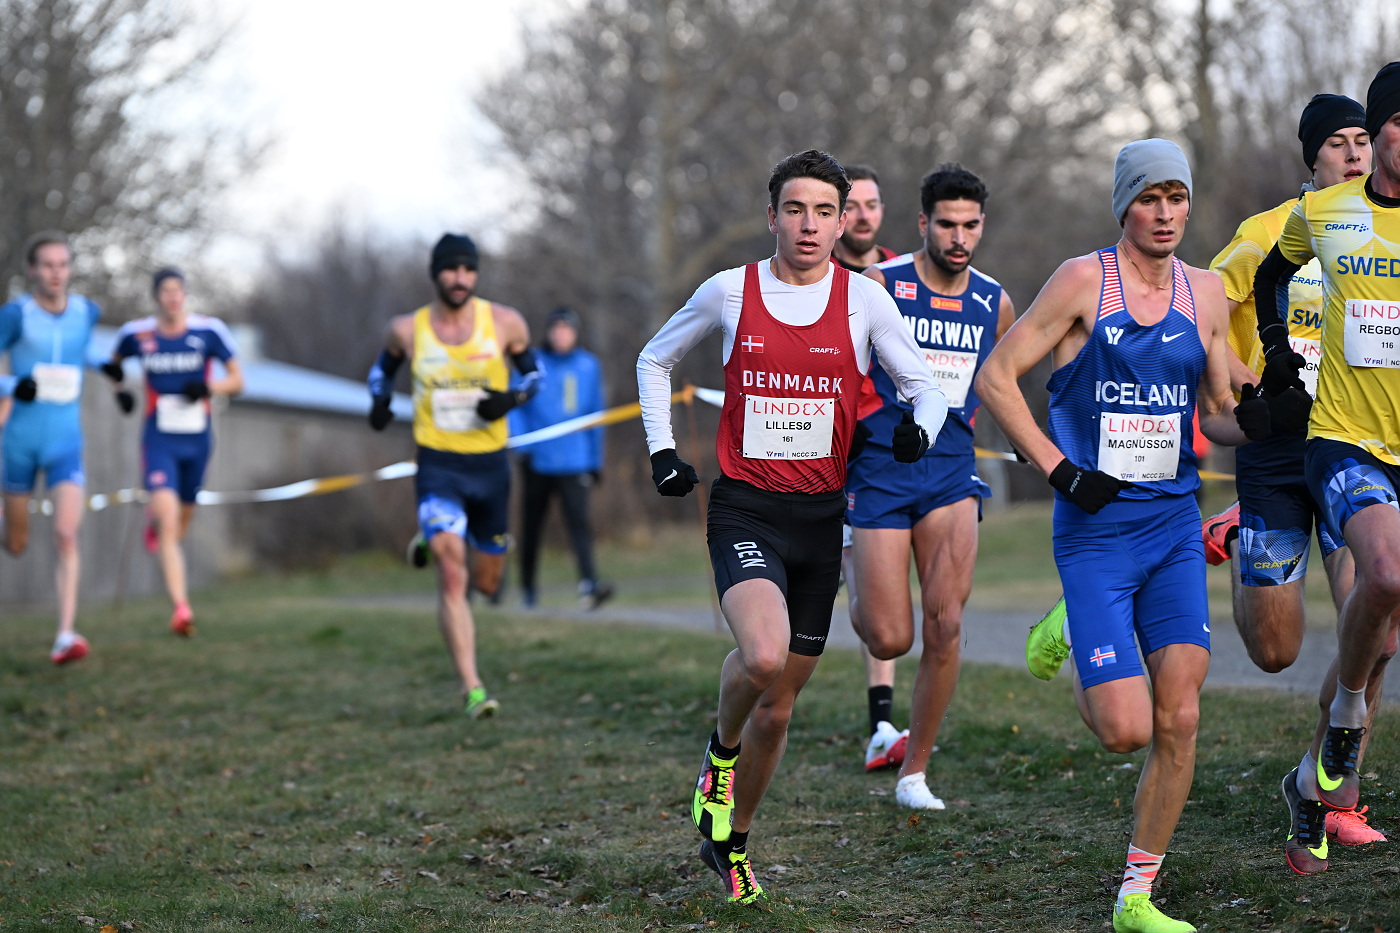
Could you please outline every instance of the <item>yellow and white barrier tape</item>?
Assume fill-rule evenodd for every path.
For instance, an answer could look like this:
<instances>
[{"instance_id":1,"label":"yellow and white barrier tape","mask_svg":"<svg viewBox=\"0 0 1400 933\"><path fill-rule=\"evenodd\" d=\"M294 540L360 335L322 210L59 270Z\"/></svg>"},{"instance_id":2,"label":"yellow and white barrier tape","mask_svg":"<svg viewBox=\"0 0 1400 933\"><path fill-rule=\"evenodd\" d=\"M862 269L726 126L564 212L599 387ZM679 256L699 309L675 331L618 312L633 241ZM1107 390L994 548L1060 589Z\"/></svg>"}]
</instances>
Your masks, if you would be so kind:
<instances>
[{"instance_id":1,"label":"yellow and white barrier tape","mask_svg":"<svg viewBox=\"0 0 1400 933\"><path fill-rule=\"evenodd\" d=\"M196 503L203 505L225 505L292 500L342 491L367 483L411 477L416 474L417 466L414 461L400 461L370 472L314 478L265 489L237 491L199 491ZM641 416L640 403L633 402L564 421L536 431L509 438L507 448L518 448L553 439L571 433L623 422ZM117 506L149 501L145 489L127 488L111 493L91 495L87 507L94 512ZM719 390L688 385L671 395L672 403L690 404L696 399L716 407L723 407L724 393ZM1021 462L1014 453L976 447L977 458ZM1202 470L1198 472L1202 480L1234 480L1233 474ZM52 502L31 500L29 511L52 515Z\"/></svg>"}]
</instances>

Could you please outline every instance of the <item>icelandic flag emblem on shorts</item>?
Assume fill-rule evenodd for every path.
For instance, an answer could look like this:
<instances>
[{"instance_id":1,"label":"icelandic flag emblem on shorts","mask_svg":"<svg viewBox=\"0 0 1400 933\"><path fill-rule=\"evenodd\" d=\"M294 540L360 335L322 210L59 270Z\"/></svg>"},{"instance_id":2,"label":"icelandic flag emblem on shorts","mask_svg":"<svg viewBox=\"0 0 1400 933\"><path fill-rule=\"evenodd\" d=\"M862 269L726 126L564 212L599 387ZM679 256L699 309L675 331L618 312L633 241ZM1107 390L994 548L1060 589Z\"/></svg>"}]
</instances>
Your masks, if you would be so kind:
<instances>
[{"instance_id":1,"label":"icelandic flag emblem on shorts","mask_svg":"<svg viewBox=\"0 0 1400 933\"><path fill-rule=\"evenodd\" d=\"M1113 645L1097 647L1091 655L1089 659L1095 666L1100 668L1107 664L1116 664L1116 654Z\"/></svg>"},{"instance_id":2,"label":"icelandic flag emblem on shorts","mask_svg":"<svg viewBox=\"0 0 1400 933\"><path fill-rule=\"evenodd\" d=\"M897 299L908 300L914 300L917 296L917 288L916 283L896 280L895 285L894 294Z\"/></svg>"}]
</instances>

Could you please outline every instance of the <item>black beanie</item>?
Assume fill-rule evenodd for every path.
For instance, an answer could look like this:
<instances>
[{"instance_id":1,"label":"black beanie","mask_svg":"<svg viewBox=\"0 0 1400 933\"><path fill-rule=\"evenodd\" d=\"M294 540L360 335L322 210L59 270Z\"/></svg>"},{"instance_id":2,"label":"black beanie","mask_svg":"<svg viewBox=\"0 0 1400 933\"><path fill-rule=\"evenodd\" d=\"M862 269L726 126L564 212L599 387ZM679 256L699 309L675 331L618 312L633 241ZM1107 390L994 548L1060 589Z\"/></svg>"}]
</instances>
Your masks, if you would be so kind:
<instances>
[{"instance_id":1,"label":"black beanie","mask_svg":"<svg viewBox=\"0 0 1400 933\"><path fill-rule=\"evenodd\" d=\"M550 312L546 320L546 330L557 323L564 323L571 327L577 332L581 332L581 320L576 311L566 306L559 306Z\"/></svg>"},{"instance_id":2,"label":"black beanie","mask_svg":"<svg viewBox=\"0 0 1400 933\"><path fill-rule=\"evenodd\" d=\"M478 269L479 257L476 245L468 236L448 233L443 235L433 248L430 266L430 276L435 279L438 274L445 269L463 265L473 270Z\"/></svg>"},{"instance_id":3,"label":"black beanie","mask_svg":"<svg viewBox=\"0 0 1400 933\"><path fill-rule=\"evenodd\" d=\"M1360 103L1344 95L1328 94L1317 94L1306 105L1300 118L1298 136L1301 143L1304 163L1311 172L1314 168L1318 152L1325 141L1341 129L1351 127L1366 128L1366 112Z\"/></svg>"},{"instance_id":4,"label":"black beanie","mask_svg":"<svg viewBox=\"0 0 1400 933\"><path fill-rule=\"evenodd\" d=\"M1368 90L1366 106L1366 128L1373 141L1389 118L1400 110L1400 62L1391 62L1380 69L1372 81Z\"/></svg>"}]
</instances>

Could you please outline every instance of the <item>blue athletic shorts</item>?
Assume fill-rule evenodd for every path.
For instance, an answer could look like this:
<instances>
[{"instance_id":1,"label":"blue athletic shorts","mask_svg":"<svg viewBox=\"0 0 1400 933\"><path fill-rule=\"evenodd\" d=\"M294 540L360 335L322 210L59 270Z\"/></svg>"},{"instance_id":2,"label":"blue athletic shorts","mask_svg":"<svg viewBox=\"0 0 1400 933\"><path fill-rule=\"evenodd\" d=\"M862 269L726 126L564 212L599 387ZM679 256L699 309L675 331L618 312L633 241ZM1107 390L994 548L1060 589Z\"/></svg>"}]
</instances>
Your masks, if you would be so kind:
<instances>
[{"instance_id":1,"label":"blue athletic shorts","mask_svg":"<svg viewBox=\"0 0 1400 933\"><path fill-rule=\"evenodd\" d=\"M981 500L991 496L990 488L977 475L975 454L970 450L963 456L926 456L913 464L895 461L889 448L868 444L861 454L849 465L846 489L848 506L847 521L852 527L910 529L933 510L974 496Z\"/></svg>"},{"instance_id":2,"label":"blue athletic shorts","mask_svg":"<svg viewBox=\"0 0 1400 933\"><path fill-rule=\"evenodd\" d=\"M1315 521L1321 553L1324 559L1345 543L1330 534L1308 487L1303 470L1305 440L1300 437L1278 437L1243 445L1236 450L1236 483L1240 506L1238 571L1243 585L1260 587L1278 585L1302 579L1306 572L1310 552L1311 536Z\"/></svg>"},{"instance_id":3,"label":"blue athletic shorts","mask_svg":"<svg viewBox=\"0 0 1400 933\"><path fill-rule=\"evenodd\" d=\"M1342 540L1346 522L1364 508L1379 504L1397 508L1397 491L1400 487L1400 467L1385 463L1358 447L1330 439L1314 438L1307 442L1305 457L1305 470L1308 486L1316 501L1321 504L1324 528L1338 540Z\"/></svg>"},{"instance_id":4,"label":"blue athletic shorts","mask_svg":"<svg viewBox=\"0 0 1400 933\"><path fill-rule=\"evenodd\" d=\"M415 483L420 529L425 541L444 531L459 536L479 552L490 554L503 554L507 548L510 467L505 450L481 454L459 454L419 446L417 450L417 471Z\"/></svg>"},{"instance_id":5,"label":"blue athletic shorts","mask_svg":"<svg viewBox=\"0 0 1400 933\"><path fill-rule=\"evenodd\" d=\"M148 430L143 440L142 450L144 483L147 490L168 489L175 491L182 503L193 504L201 487L212 449L212 436L207 432L195 435L170 435Z\"/></svg>"},{"instance_id":6,"label":"blue athletic shorts","mask_svg":"<svg viewBox=\"0 0 1400 933\"><path fill-rule=\"evenodd\" d=\"M48 489L62 482L72 482L82 486L85 481L83 466L83 445L81 432L60 434L41 431L32 434L27 431L6 430L3 436L3 491L9 494L28 494L34 490L38 472L43 471Z\"/></svg>"},{"instance_id":7,"label":"blue athletic shorts","mask_svg":"<svg viewBox=\"0 0 1400 933\"><path fill-rule=\"evenodd\" d=\"M1084 687L1143 674L1138 648L1144 657L1167 645L1187 643L1211 648L1200 512L1193 495L1182 495L1141 500L1116 500L1093 516L1057 500L1054 515L1054 554L1064 590L1073 657Z\"/></svg>"}]
</instances>

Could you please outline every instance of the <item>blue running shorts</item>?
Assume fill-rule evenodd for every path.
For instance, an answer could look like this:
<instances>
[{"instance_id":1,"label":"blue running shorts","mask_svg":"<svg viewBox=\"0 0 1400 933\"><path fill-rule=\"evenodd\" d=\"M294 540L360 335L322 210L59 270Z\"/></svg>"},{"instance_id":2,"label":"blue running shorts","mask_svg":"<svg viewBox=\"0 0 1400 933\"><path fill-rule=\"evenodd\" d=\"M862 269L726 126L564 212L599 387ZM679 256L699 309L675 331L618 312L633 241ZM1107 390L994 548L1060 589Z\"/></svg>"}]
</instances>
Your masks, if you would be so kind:
<instances>
[{"instance_id":1,"label":"blue running shorts","mask_svg":"<svg viewBox=\"0 0 1400 933\"><path fill-rule=\"evenodd\" d=\"M425 541L444 531L459 536L475 549L486 554L503 554L507 548L510 467L505 450L479 454L459 454L419 446L417 450L417 470L415 484L420 529Z\"/></svg>"},{"instance_id":2,"label":"blue running shorts","mask_svg":"<svg viewBox=\"0 0 1400 933\"><path fill-rule=\"evenodd\" d=\"M1308 487L1303 469L1305 441L1302 437L1276 437L1240 446L1236 452L1236 483L1240 506L1239 544L1240 554L1238 570L1243 585L1260 587L1278 585L1302 579L1306 572L1315 522L1321 553L1324 559L1345 543L1330 533Z\"/></svg>"},{"instance_id":3,"label":"blue running shorts","mask_svg":"<svg viewBox=\"0 0 1400 933\"><path fill-rule=\"evenodd\" d=\"M46 485L49 489L62 482L72 482L82 486L85 481L83 466L83 445L81 433L62 432L62 436L41 430L36 432L8 430L4 432L3 453L3 491L8 494L27 494L33 491L39 471L44 472Z\"/></svg>"},{"instance_id":4,"label":"blue running shorts","mask_svg":"<svg viewBox=\"0 0 1400 933\"><path fill-rule=\"evenodd\" d=\"M1198 505L1191 494L1140 500L1116 500L1093 516L1057 500L1054 517L1054 554L1064 590L1073 657L1084 688L1145 673L1139 655L1146 656L1167 645L1185 643L1210 648L1209 615L1206 594L1206 571Z\"/></svg>"},{"instance_id":5,"label":"blue running shorts","mask_svg":"<svg viewBox=\"0 0 1400 933\"><path fill-rule=\"evenodd\" d=\"M143 440L142 450L144 486L149 491L165 488L174 490L182 503L193 504L201 487L212 450L212 437L208 432L195 435L176 435L162 434L152 431Z\"/></svg>"},{"instance_id":6,"label":"blue running shorts","mask_svg":"<svg viewBox=\"0 0 1400 933\"><path fill-rule=\"evenodd\" d=\"M977 475L975 454L969 450L965 455L947 456L926 456L914 463L896 462L889 448L868 444L861 454L849 465L846 488L848 508L847 521L852 527L910 529L931 511L970 497L979 498L979 521L981 500L991 496L990 488Z\"/></svg>"},{"instance_id":7,"label":"blue running shorts","mask_svg":"<svg viewBox=\"0 0 1400 933\"><path fill-rule=\"evenodd\" d=\"M1343 442L1314 437L1307 442L1305 457L1305 472L1309 489L1322 508L1324 528L1338 540L1342 540L1346 523L1359 511L1373 505L1386 505L1397 509L1397 490L1400 486L1400 467L1385 463L1360 448Z\"/></svg>"}]
</instances>

